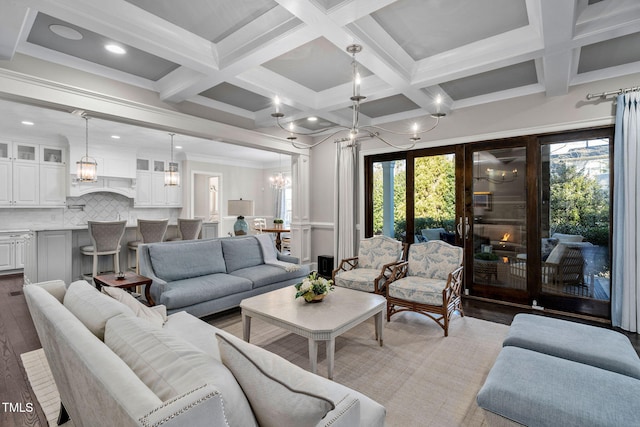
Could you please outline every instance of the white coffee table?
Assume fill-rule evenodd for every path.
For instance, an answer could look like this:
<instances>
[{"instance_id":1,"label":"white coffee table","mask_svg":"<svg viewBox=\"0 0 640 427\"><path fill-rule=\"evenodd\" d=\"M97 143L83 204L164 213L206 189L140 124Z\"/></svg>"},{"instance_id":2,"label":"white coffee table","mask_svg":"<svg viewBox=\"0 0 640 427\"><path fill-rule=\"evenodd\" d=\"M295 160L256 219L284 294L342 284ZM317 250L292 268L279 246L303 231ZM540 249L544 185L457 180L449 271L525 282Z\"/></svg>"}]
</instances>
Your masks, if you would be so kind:
<instances>
[{"instance_id":1,"label":"white coffee table","mask_svg":"<svg viewBox=\"0 0 640 427\"><path fill-rule=\"evenodd\" d=\"M306 303L302 298L294 299L296 290L291 286L242 300L240 304L242 314L243 330L243 339L248 342L250 338L250 327L252 318L257 318L301 336L308 338L309 348L310 371L317 374L317 354L319 341L326 341L326 347L328 371L328 378L332 380L333 374L335 346L335 338L374 315L376 339L381 347L383 343L383 314L386 310L386 300L384 296L337 287L320 303Z\"/></svg>"}]
</instances>

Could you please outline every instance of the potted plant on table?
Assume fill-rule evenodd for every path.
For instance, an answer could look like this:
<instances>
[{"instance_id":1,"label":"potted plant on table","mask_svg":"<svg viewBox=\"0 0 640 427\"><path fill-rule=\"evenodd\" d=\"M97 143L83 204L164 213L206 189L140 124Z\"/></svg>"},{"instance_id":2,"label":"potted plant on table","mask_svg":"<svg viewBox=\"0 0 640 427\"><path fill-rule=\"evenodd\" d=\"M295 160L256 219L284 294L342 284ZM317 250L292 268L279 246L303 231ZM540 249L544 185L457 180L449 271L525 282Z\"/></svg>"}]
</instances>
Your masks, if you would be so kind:
<instances>
[{"instance_id":1,"label":"potted plant on table","mask_svg":"<svg viewBox=\"0 0 640 427\"><path fill-rule=\"evenodd\" d=\"M297 291L294 298L303 297L306 302L320 302L330 291L334 290L333 281L325 279L325 278L318 276L317 271L313 271L308 277L304 278L302 282L294 285Z\"/></svg>"},{"instance_id":2,"label":"potted plant on table","mask_svg":"<svg viewBox=\"0 0 640 427\"><path fill-rule=\"evenodd\" d=\"M278 228L282 228L283 224L284 224L284 220L280 218L274 218L273 222L275 227Z\"/></svg>"}]
</instances>

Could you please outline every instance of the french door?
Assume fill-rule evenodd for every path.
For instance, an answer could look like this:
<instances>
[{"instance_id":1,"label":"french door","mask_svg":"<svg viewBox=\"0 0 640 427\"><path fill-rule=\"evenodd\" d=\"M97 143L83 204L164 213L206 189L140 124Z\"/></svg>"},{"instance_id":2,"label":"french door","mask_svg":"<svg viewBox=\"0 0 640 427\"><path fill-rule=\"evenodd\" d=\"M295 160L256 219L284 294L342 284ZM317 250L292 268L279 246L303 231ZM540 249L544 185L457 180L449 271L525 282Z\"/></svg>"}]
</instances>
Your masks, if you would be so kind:
<instances>
[{"instance_id":1,"label":"french door","mask_svg":"<svg viewBox=\"0 0 640 427\"><path fill-rule=\"evenodd\" d=\"M613 129L604 128L558 134L538 135L365 157L366 175L365 235L384 234L409 243L439 239L464 247L465 293L472 296L610 319L610 250Z\"/></svg>"}]
</instances>

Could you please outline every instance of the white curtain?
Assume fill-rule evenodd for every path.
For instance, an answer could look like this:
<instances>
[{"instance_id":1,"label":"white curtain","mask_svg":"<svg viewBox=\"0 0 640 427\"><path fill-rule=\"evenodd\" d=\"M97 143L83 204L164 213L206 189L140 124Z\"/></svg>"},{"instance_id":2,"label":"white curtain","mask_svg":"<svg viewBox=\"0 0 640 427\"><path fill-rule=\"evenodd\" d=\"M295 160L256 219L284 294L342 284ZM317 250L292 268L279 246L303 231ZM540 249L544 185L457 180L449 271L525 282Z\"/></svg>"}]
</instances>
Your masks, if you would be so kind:
<instances>
[{"instance_id":1,"label":"white curtain","mask_svg":"<svg viewBox=\"0 0 640 427\"><path fill-rule=\"evenodd\" d=\"M355 231L356 220L355 213L356 164L356 144L350 141L336 142L337 151L336 160L335 199L335 223L334 234L336 266L342 259L355 256L355 240L356 236Z\"/></svg>"},{"instance_id":2,"label":"white curtain","mask_svg":"<svg viewBox=\"0 0 640 427\"><path fill-rule=\"evenodd\" d=\"M285 197L285 189L273 188L274 199L274 203L275 211L274 217L276 218L285 219L286 210Z\"/></svg>"},{"instance_id":3,"label":"white curtain","mask_svg":"<svg viewBox=\"0 0 640 427\"><path fill-rule=\"evenodd\" d=\"M614 204L612 286L612 325L634 333L640 331L640 246L637 233L640 232L640 206L638 195L640 188L640 175L637 170L640 160L640 152L639 148L640 138L640 92L636 91L618 95L617 102L614 147Z\"/></svg>"}]
</instances>

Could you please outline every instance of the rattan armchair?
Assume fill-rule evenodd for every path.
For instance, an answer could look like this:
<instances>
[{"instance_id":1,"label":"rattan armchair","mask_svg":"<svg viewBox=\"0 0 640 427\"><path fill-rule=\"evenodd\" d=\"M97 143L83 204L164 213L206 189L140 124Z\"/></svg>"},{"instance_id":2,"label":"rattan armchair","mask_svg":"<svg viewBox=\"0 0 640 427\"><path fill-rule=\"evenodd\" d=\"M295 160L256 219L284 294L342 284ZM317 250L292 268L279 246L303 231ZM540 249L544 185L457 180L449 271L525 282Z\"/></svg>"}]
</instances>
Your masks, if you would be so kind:
<instances>
[{"instance_id":1,"label":"rattan armchair","mask_svg":"<svg viewBox=\"0 0 640 427\"><path fill-rule=\"evenodd\" d=\"M375 236L370 238L364 239L360 242L358 256L342 259L339 265L331 274L335 285L367 292L384 294L384 284L391 275L393 266L406 258L407 245L397 240L384 236Z\"/></svg>"},{"instance_id":2,"label":"rattan armchair","mask_svg":"<svg viewBox=\"0 0 640 427\"><path fill-rule=\"evenodd\" d=\"M411 244L406 261L393 266L392 272L385 285L387 302L387 321L391 320L392 315L405 311L413 311L424 315L435 321L444 331L444 337L448 336L449 321L456 311L465 316L461 304L461 294L463 278L463 249L439 240L434 240L425 243Z\"/></svg>"}]
</instances>

